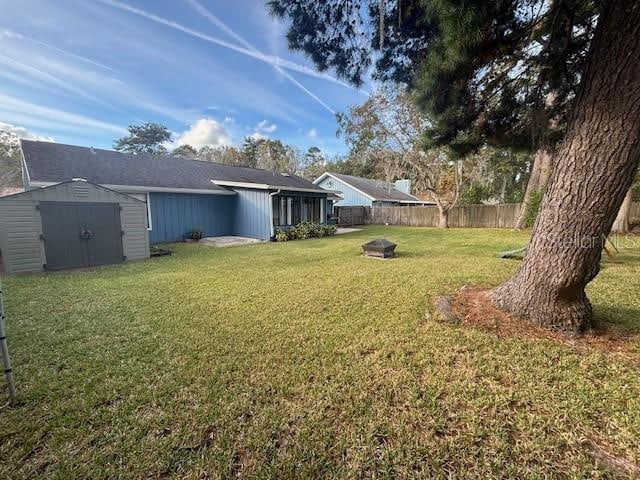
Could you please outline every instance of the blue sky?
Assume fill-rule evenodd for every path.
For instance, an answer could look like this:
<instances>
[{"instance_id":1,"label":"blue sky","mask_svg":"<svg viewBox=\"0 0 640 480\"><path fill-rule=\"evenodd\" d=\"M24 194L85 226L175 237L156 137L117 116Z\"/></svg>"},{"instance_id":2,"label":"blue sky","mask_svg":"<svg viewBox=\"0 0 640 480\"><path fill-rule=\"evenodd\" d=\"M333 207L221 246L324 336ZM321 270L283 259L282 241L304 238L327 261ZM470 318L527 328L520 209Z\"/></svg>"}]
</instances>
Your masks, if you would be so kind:
<instances>
[{"instance_id":1,"label":"blue sky","mask_svg":"<svg viewBox=\"0 0 640 480\"><path fill-rule=\"evenodd\" d=\"M163 1L141 0L0 0L0 122L6 128L23 129L22 134L50 138L58 142L110 148L114 139L124 135L127 125L151 121L165 124L174 134L176 143L239 145L247 135L260 135L279 139L303 149L316 144L330 155L345 151L344 143L335 136L336 126L334 112L366 100L366 91L353 88L336 79L331 73L319 74L302 54L288 51L285 36L286 26L269 16L262 0L179 0Z\"/></svg>"}]
</instances>

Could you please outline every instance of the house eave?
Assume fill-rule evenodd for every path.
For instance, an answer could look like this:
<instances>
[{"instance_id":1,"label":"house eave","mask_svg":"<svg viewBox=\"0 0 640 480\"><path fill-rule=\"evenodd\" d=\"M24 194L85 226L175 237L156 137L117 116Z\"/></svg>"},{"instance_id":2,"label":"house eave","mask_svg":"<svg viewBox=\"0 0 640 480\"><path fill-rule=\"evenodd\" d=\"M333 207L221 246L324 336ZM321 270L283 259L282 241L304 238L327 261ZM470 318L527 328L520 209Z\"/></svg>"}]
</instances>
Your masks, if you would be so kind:
<instances>
[{"instance_id":1,"label":"house eave","mask_svg":"<svg viewBox=\"0 0 640 480\"><path fill-rule=\"evenodd\" d=\"M121 192L138 193L184 193L195 194L218 195L236 195L236 192L229 190L218 190L198 189L163 187L128 185L98 184L104 187L113 190ZM52 182L34 181L29 183L31 187L45 187L64 182Z\"/></svg>"},{"instance_id":2,"label":"house eave","mask_svg":"<svg viewBox=\"0 0 640 480\"><path fill-rule=\"evenodd\" d=\"M233 188L260 189L258 190L275 190L292 191L313 193L326 194L333 191L331 191L320 188L310 188L286 186L282 185L261 184L257 183L211 180L212 183L218 186Z\"/></svg>"}]
</instances>

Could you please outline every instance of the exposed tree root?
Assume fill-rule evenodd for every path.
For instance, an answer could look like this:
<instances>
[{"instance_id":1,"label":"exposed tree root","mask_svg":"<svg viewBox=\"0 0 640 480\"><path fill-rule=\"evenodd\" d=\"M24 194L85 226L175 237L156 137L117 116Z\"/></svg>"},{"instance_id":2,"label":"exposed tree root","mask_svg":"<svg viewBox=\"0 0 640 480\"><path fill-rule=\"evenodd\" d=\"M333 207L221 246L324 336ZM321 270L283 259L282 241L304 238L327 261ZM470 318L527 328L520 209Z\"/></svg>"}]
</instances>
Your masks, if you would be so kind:
<instances>
[{"instance_id":1,"label":"exposed tree root","mask_svg":"<svg viewBox=\"0 0 640 480\"><path fill-rule=\"evenodd\" d=\"M582 445L592 458L615 473L617 477L624 478L635 479L640 478L640 465L622 456L618 456L611 452L611 448L605 446L597 442L591 438L586 438L582 443Z\"/></svg>"}]
</instances>

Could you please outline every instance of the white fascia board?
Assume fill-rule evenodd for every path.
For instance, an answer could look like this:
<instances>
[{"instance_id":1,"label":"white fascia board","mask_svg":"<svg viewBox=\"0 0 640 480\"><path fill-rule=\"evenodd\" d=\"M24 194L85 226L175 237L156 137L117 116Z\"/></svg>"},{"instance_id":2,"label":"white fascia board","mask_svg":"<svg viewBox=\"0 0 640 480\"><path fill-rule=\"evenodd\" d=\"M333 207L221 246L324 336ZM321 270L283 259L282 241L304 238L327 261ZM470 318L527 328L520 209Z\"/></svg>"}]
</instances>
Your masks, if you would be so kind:
<instances>
[{"instance_id":1,"label":"white fascia board","mask_svg":"<svg viewBox=\"0 0 640 480\"><path fill-rule=\"evenodd\" d=\"M323 180L328 176L328 172L326 172L322 174L311 183L317 184L321 182Z\"/></svg>"},{"instance_id":2,"label":"white fascia board","mask_svg":"<svg viewBox=\"0 0 640 480\"><path fill-rule=\"evenodd\" d=\"M296 187L274 186L269 186L270 189L280 189L284 191L295 191L302 192L317 193L321 194L324 193L329 194L334 192L332 191L323 189L317 190L319 189L305 188Z\"/></svg>"},{"instance_id":3,"label":"white fascia board","mask_svg":"<svg viewBox=\"0 0 640 480\"><path fill-rule=\"evenodd\" d=\"M22 151L22 147L20 144L21 165L22 169L24 175L22 180L23 186L24 187L27 185L31 185L30 176L27 165L23 150Z\"/></svg>"},{"instance_id":4,"label":"white fascia board","mask_svg":"<svg viewBox=\"0 0 640 480\"><path fill-rule=\"evenodd\" d=\"M214 185L228 187L242 188L261 189L270 189L269 185L265 184L261 184L245 182L224 181L216 180L210 180Z\"/></svg>"},{"instance_id":5,"label":"white fascia board","mask_svg":"<svg viewBox=\"0 0 640 480\"><path fill-rule=\"evenodd\" d=\"M148 193L152 192L163 193L187 193L196 194L219 195L236 195L235 191L227 190L189 189L185 188L158 187L126 185L98 184L104 187L113 190L121 192L140 193ZM34 181L29 184L34 187L45 187L64 182L50 182Z\"/></svg>"},{"instance_id":6,"label":"white fascia board","mask_svg":"<svg viewBox=\"0 0 640 480\"><path fill-rule=\"evenodd\" d=\"M260 189L261 190L272 190L295 191L299 192L322 193L332 192L332 191L319 188L318 189L299 187L292 187L280 185L274 185L245 182L222 181L216 180L211 180L212 183L219 186L235 188Z\"/></svg>"},{"instance_id":7,"label":"white fascia board","mask_svg":"<svg viewBox=\"0 0 640 480\"><path fill-rule=\"evenodd\" d=\"M341 195L330 193L327 197L327 199L331 200L338 201L344 200L344 196L343 198Z\"/></svg>"}]
</instances>

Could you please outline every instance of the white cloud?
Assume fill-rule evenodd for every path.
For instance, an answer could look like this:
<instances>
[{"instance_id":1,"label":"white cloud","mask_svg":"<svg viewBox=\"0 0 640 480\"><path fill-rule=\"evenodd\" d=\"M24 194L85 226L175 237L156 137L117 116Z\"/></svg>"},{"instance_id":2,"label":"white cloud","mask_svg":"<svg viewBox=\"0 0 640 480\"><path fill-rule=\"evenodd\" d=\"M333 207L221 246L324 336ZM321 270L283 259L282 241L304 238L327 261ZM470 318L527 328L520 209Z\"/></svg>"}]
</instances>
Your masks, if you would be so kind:
<instances>
[{"instance_id":1,"label":"white cloud","mask_svg":"<svg viewBox=\"0 0 640 480\"><path fill-rule=\"evenodd\" d=\"M308 133L308 136L313 139L317 138L317 132L316 128L311 128Z\"/></svg>"},{"instance_id":2,"label":"white cloud","mask_svg":"<svg viewBox=\"0 0 640 480\"><path fill-rule=\"evenodd\" d=\"M265 139L269 138L269 134L274 132L277 128L277 125L274 123L269 123L266 119L261 121L252 129L254 131L247 137L254 139L254 140ZM248 131L249 129L247 126L246 128Z\"/></svg>"},{"instance_id":3,"label":"white cloud","mask_svg":"<svg viewBox=\"0 0 640 480\"><path fill-rule=\"evenodd\" d=\"M188 144L196 148L200 148L207 145L216 146L225 146L231 143L230 135L224 125L214 119L208 118L202 118L193 123L190 128L181 134L177 141L178 145Z\"/></svg>"},{"instance_id":4,"label":"white cloud","mask_svg":"<svg viewBox=\"0 0 640 480\"><path fill-rule=\"evenodd\" d=\"M271 124L270 125L266 119L258 123L255 128L255 132L262 133L272 133L277 129L277 125L275 123Z\"/></svg>"},{"instance_id":5,"label":"white cloud","mask_svg":"<svg viewBox=\"0 0 640 480\"><path fill-rule=\"evenodd\" d=\"M268 138L269 137L259 132L255 132L251 134L248 137L254 140L259 140Z\"/></svg>"},{"instance_id":6,"label":"white cloud","mask_svg":"<svg viewBox=\"0 0 640 480\"><path fill-rule=\"evenodd\" d=\"M82 96L101 104L109 105L109 104L79 88L75 87L65 80L33 66L25 64L12 58L0 54L0 65L6 68L11 68L15 71L21 72L20 74L40 81L55 86L59 89L75 95Z\"/></svg>"},{"instance_id":7,"label":"white cloud","mask_svg":"<svg viewBox=\"0 0 640 480\"><path fill-rule=\"evenodd\" d=\"M0 122L0 132L6 132L17 137L21 139L35 140L51 142L55 142L54 138L47 136L42 136L29 131L25 128L2 122Z\"/></svg>"}]
</instances>

